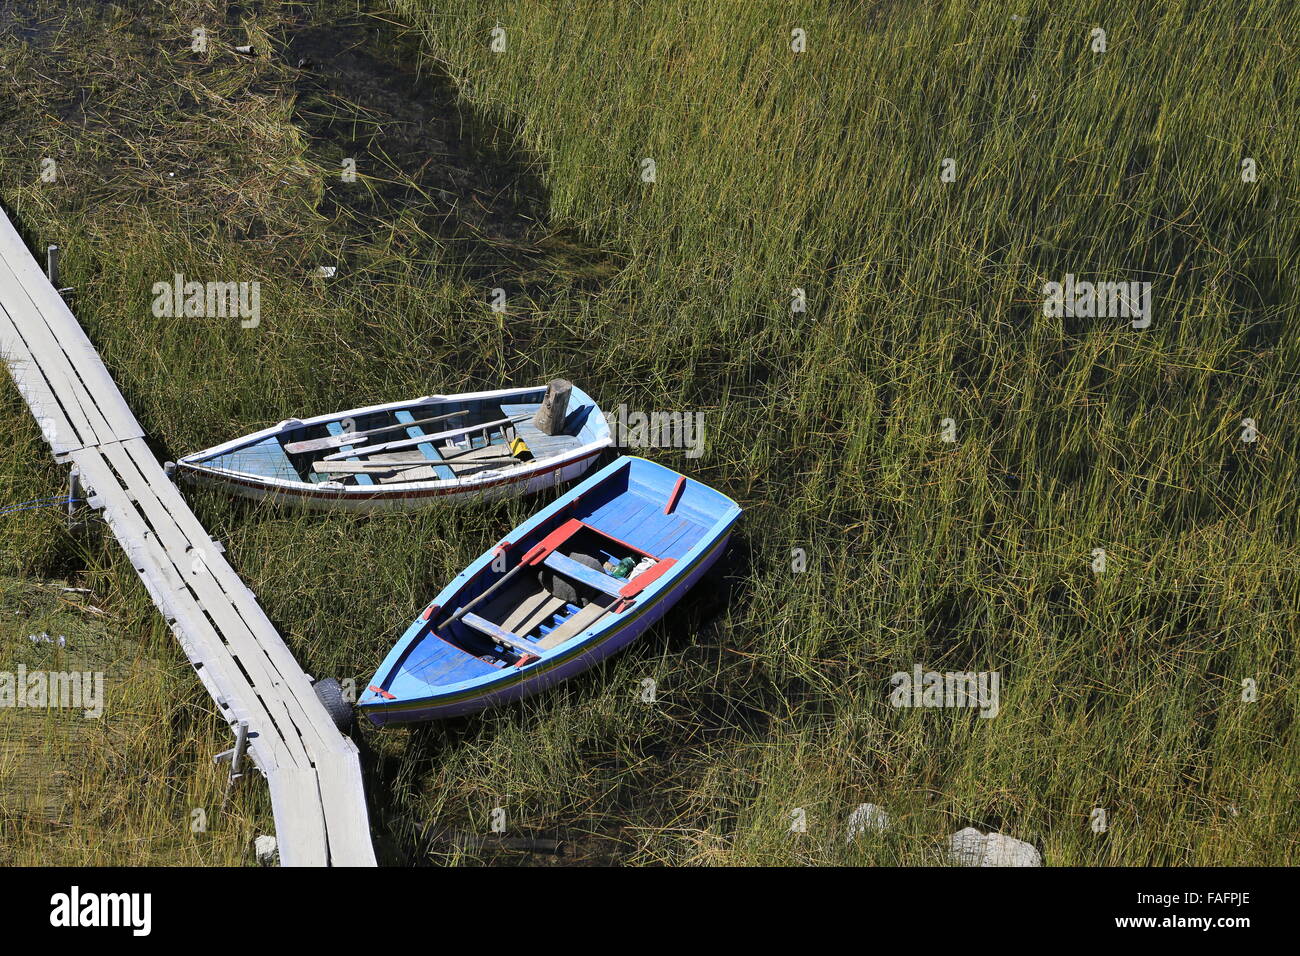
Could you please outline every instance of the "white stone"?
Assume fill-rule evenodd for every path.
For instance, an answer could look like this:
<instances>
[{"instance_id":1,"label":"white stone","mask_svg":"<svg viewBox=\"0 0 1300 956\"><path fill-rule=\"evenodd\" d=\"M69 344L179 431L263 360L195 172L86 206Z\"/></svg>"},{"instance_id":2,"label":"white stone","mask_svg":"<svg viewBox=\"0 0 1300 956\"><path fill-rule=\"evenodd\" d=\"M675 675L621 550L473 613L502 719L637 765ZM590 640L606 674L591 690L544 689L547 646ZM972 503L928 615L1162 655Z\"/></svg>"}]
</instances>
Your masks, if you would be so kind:
<instances>
[{"instance_id":1,"label":"white stone","mask_svg":"<svg viewBox=\"0 0 1300 956\"><path fill-rule=\"evenodd\" d=\"M1042 858L1038 850L1029 843L998 833L984 834L973 828L968 827L952 835L949 840L949 856L954 865L989 867L1037 867L1042 865Z\"/></svg>"},{"instance_id":2,"label":"white stone","mask_svg":"<svg viewBox=\"0 0 1300 956\"><path fill-rule=\"evenodd\" d=\"M888 829L890 822L887 812L882 808L874 804L866 803L857 806L849 816L846 842L851 842L862 833L869 830L877 832L883 832Z\"/></svg>"},{"instance_id":3,"label":"white stone","mask_svg":"<svg viewBox=\"0 0 1300 956\"><path fill-rule=\"evenodd\" d=\"M277 841L275 835L260 835L255 838L254 845L256 856L259 863L265 865L273 865L277 860L278 852Z\"/></svg>"}]
</instances>

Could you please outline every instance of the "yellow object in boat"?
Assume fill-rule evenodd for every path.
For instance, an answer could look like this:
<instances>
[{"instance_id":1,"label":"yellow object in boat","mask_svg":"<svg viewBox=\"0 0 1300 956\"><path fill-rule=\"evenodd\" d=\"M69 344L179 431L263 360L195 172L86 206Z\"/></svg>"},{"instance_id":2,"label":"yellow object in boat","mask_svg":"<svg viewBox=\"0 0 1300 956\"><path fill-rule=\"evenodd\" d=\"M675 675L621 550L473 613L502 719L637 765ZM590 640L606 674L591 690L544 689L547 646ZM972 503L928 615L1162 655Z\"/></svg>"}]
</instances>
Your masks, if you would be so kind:
<instances>
[{"instance_id":1,"label":"yellow object in boat","mask_svg":"<svg viewBox=\"0 0 1300 956\"><path fill-rule=\"evenodd\" d=\"M526 461L530 460L534 457L523 439L516 437L510 441L509 446L511 455L522 461Z\"/></svg>"}]
</instances>

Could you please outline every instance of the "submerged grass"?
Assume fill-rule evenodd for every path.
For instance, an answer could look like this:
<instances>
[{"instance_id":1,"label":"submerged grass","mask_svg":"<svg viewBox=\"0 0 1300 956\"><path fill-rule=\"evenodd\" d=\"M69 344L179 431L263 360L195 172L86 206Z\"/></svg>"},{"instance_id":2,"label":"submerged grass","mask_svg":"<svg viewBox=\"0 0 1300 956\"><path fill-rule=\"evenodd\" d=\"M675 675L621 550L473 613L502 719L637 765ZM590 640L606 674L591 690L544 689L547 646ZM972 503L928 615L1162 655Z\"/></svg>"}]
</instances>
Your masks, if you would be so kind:
<instances>
[{"instance_id":1,"label":"submerged grass","mask_svg":"<svg viewBox=\"0 0 1300 956\"><path fill-rule=\"evenodd\" d=\"M138 0L99 8L35 2L0 50L0 190L33 241L63 241L74 306L161 455L171 457L293 415L429 392L570 377L610 408L704 411L706 454L648 453L726 491L747 509L738 542L715 579L624 655L541 699L471 719L364 736L378 847L385 862L555 861L480 839L503 807L509 833L563 839L568 862L937 864L946 834L969 824L1034 841L1051 864L1295 864L1297 541L1294 277L1299 247L1296 10L1280 3L1081 4L1020 10L955 3L594 2L237 4ZM94 862L247 861L247 837L270 819L258 787L245 787L209 838L190 834L189 813L220 798L207 755L228 745L207 701L110 538L96 528L70 535L51 511L4 515L5 611L39 580L84 581L139 659L110 684L109 734L12 733L57 754L73 738L103 771L45 815L79 828L67 842L8 822L20 860L55 851ZM536 501L399 515L311 517L199 493L188 496L311 673L366 678L414 610ZM172 276L263 282L262 324L152 318L149 288ZM914 667L1001 672L1001 713L891 707L889 677ZM1040 287L1065 278L1153 282L1153 323L1042 316ZM63 481L12 388L0 419L3 505L59 493ZM866 801L888 809L892 830L846 840L849 812ZM207 54L189 52L191 29L206 23L213 38ZM127 802L132 774L170 779ZM40 157L59 159L59 183L39 181ZM359 156L356 185L337 178L347 155ZM486 307L492 287L509 293L504 317ZM32 632L35 611L16 605L18 630ZM88 814L84 786L103 794L104 809ZM321 264L341 266L335 280L309 276Z\"/></svg>"}]
</instances>

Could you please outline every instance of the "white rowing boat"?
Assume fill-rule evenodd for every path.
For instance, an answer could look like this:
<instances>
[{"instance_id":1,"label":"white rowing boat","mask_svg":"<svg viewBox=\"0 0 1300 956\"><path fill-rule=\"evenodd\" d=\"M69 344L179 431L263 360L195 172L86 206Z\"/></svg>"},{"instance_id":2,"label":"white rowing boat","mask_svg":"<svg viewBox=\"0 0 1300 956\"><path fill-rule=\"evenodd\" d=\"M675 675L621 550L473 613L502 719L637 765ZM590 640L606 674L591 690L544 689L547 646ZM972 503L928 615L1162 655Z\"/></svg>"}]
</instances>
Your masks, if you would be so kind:
<instances>
[{"instance_id":1,"label":"white rowing boat","mask_svg":"<svg viewBox=\"0 0 1300 956\"><path fill-rule=\"evenodd\" d=\"M527 494L577 479L593 466L613 440L603 412L586 393L573 386L559 427L546 434L534 420L547 394L547 386L435 396L347 410L305 419L290 419L250 435L180 458L173 470L184 480L219 486L246 497L274 499L320 509L411 509L439 500L499 498Z\"/></svg>"}]
</instances>

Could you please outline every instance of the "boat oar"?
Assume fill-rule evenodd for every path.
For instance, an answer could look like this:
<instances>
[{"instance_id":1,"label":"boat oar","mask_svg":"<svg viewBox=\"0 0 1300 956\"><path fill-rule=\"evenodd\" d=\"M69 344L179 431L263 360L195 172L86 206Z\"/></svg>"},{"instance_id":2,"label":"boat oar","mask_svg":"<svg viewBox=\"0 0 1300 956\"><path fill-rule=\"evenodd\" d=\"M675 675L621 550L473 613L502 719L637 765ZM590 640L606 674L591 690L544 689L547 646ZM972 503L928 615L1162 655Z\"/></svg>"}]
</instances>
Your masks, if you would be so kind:
<instances>
[{"instance_id":1,"label":"boat oar","mask_svg":"<svg viewBox=\"0 0 1300 956\"><path fill-rule=\"evenodd\" d=\"M318 461L313 463L313 470L317 473L334 473L338 474L355 473L378 473L399 471L426 466L435 463L427 460L419 461L381 463L341 461Z\"/></svg>"},{"instance_id":2,"label":"boat oar","mask_svg":"<svg viewBox=\"0 0 1300 956\"><path fill-rule=\"evenodd\" d=\"M545 558L585 525L577 519L569 519L526 553L517 565L486 590L460 608L440 625L444 627L453 623L503 586L521 570L541 563Z\"/></svg>"},{"instance_id":3,"label":"boat oar","mask_svg":"<svg viewBox=\"0 0 1300 956\"><path fill-rule=\"evenodd\" d=\"M332 435L285 444L285 451L291 454L310 453L344 446L359 441L363 441L374 435L395 431L410 427L434 423L468 413L468 409L461 410L427 418L370 429L363 431L349 432L339 435Z\"/></svg>"},{"instance_id":4,"label":"boat oar","mask_svg":"<svg viewBox=\"0 0 1300 956\"><path fill-rule=\"evenodd\" d=\"M383 443L343 452L337 452L325 457L326 462L354 456L367 456L385 451L402 449L421 444L478 432L497 427L518 422L530 417L526 414L485 423L478 424L413 438Z\"/></svg>"},{"instance_id":5,"label":"boat oar","mask_svg":"<svg viewBox=\"0 0 1300 956\"><path fill-rule=\"evenodd\" d=\"M477 458L469 461L457 461L445 462L429 459L395 462L351 461L318 461L313 463L313 470L317 473L351 474L396 472L423 468L445 463L454 468L464 468L501 463L509 463L520 464L519 460L511 456Z\"/></svg>"},{"instance_id":6,"label":"boat oar","mask_svg":"<svg viewBox=\"0 0 1300 956\"><path fill-rule=\"evenodd\" d=\"M445 464L453 468L464 468L476 466L480 464L503 463L523 463L513 455L481 457L467 460L459 459L448 459L441 462L429 462L429 464Z\"/></svg>"}]
</instances>

